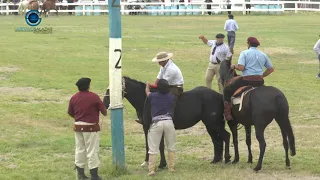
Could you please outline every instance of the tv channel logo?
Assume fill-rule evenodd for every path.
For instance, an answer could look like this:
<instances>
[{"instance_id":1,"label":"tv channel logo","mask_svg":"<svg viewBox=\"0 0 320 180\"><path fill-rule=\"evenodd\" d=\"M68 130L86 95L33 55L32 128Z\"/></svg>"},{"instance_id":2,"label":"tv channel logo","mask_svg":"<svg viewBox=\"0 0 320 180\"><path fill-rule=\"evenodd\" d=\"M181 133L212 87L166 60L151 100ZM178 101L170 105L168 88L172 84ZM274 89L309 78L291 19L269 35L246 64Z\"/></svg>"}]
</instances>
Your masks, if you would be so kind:
<instances>
[{"instance_id":1,"label":"tv channel logo","mask_svg":"<svg viewBox=\"0 0 320 180\"><path fill-rule=\"evenodd\" d=\"M32 27L19 27L15 28L15 32L32 32L35 34L52 34L52 27L35 27L37 26L41 23L42 19L41 17L40 19L39 11L35 10L31 10L27 12L25 16L25 20L28 25Z\"/></svg>"},{"instance_id":2,"label":"tv channel logo","mask_svg":"<svg viewBox=\"0 0 320 180\"><path fill-rule=\"evenodd\" d=\"M28 25L31 26L38 26L41 22L42 19L41 19L39 15L39 11L35 10L31 10L27 12L25 16L25 20Z\"/></svg>"}]
</instances>

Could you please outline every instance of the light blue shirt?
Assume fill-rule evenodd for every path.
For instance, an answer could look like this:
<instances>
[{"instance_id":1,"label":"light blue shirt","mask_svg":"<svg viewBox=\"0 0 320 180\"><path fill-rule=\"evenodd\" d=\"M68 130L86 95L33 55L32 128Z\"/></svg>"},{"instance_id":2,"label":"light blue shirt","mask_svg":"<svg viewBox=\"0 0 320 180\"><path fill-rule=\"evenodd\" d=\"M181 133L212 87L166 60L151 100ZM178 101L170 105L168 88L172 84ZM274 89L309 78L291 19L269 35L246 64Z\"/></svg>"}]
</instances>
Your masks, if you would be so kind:
<instances>
[{"instance_id":1,"label":"light blue shirt","mask_svg":"<svg viewBox=\"0 0 320 180\"><path fill-rule=\"evenodd\" d=\"M225 23L224 30L229 31L233 31L234 32L239 29L238 25L236 21L232 19L228 19Z\"/></svg>"},{"instance_id":2,"label":"light blue shirt","mask_svg":"<svg viewBox=\"0 0 320 180\"><path fill-rule=\"evenodd\" d=\"M243 73L242 71L242 76L261 75L263 75L264 67L265 67L268 69L273 67L273 66L270 60L267 55L259 50L258 51L256 47L252 47L247 50L243 51L242 51L239 57L238 63L239 65L243 65L245 67Z\"/></svg>"}]
</instances>

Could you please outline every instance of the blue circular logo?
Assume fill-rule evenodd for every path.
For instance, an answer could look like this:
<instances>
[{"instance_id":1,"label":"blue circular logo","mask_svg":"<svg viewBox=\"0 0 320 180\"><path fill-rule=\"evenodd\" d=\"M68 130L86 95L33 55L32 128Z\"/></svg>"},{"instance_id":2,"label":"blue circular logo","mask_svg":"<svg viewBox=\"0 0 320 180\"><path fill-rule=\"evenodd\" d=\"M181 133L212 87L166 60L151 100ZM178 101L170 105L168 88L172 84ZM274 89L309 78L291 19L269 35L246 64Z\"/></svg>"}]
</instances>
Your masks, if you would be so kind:
<instances>
[{"instance_id":1,"label":"blue circular logo","mask_svg":"<svg viewBox=\"0 0 320 180\"><path fill-rule=\"evenodd\" d=\"M26 23L30 26L38 26L41 22L41 18L39 16L39 12L36 10L31 10L27 12L25 18Z\"/></svg>"}]
</instances>

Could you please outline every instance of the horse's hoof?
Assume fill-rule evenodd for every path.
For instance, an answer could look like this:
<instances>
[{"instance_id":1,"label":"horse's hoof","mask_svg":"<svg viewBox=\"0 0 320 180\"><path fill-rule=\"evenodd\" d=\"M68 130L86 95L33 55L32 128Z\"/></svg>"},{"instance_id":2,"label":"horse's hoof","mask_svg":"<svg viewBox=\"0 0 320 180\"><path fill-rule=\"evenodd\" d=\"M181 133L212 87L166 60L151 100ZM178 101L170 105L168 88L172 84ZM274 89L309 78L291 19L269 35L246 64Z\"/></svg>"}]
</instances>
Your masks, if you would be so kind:
<instances>
[{"instance_id":1,"label":"horse's hoof","mask_svg":"<svg viewBox=\"0 0 320 180\"><path fill-rule=\"evenodd\" d=\"M219 158L215 158L209 163L216 164L220 162L222 162L222 158L217 159Z\"/></svg>"},{"instance_id":2,"label":"horse's hoof","mask_svg":"<svg viewBox=\"0 0 320 180\"><path fill-rule=\"evenodd\" d=\"M146 161L142 163L141 166L142 167L147 167L148 166L148 162Z\"/></svg>"},{"instance_id":3,"label":"horse's hoof","mask_svg":"<svg viewBox=\"0 0 320 180\"><path fill-rule=\"evenodd\" d=\"M247 163L252 164L253 163L252 160L248 160Z\"/></svg>"},{"instance_id":4,"label":"horse's hoof","mask_svg":"<svg viewBox=\"0 0 320 180\"><path fill-rule=\"evenodd\" d=\"M168 164L162 165L161 164L157 167L160 169L164 169L167 165Z\"/></svg>"},{"instance_id":5,"label":"horse's hoof","mask_svg":"<svg viewBox=\"0 0 320 180\"><path fill-rule=\"evenodd\" d=\"M239 161L240 160L235 160L231 163L233 164L237 164Z\"/></svg>"},{"instance_id":6,"label":"horse's hoof","mask_svg":"<svg viewBox=\"0 0 320 180\"><path fill-rule=\"evenodd\" d=\"M259 172L261 169L261 167L255 167L254 170L255 172Z\"/></svg>"},{"instance_id":7,"label":"horse's hoof","mask_svg":"<svg viewBox=\"0 0 320 180\"><path fill-rule=\"evenodd\" d=\"M290 166L286 166L286 169L291 170L291 167Z\"/></svg>"},{"instance_id":8,"label":"horse's hoof","mask_svg":"<svg viewBox=\"0 0 320 180\"><path fill-rule=\"evenodd\" d=\"M225 164L229 164L231 161L232 160L225 160Z\"/></svg>"}]
</instances>

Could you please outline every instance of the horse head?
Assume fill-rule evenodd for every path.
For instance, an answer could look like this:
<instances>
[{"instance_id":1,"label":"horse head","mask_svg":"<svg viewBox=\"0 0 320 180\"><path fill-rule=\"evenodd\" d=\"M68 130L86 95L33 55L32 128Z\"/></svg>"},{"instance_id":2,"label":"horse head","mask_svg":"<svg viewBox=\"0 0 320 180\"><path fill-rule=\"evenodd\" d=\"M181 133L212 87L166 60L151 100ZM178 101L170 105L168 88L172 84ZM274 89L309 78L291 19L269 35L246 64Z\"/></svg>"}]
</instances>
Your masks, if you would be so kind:
<instances>
[{"instance_id":1,"label":"horse head","mask_svg":"<svg viewBox=\"0 0 320 180\"><path fill-rule=\"evenodd\" d=\"M224 87L229 84L230 80L235 77L237 76L239 75L237 75L235 70L231 69L231 61L229 60L225 60L221 62L220 67L220 77L221 83Z\"/></svg>"},{"instance_id":2,"label":"horse head","mask_svg":"<svg viewBox=\"0 0 320 180\"><path fill-rule=\"evenodd\" d=\"M122 79L122 98L126 98L137 111L142 111L143 109L146 97L145 91L146 85L145 83L130 78L126 76L123 76ZM108 88L104 97L103 101L106 108L109 108L110 104L110 92L109 88ZM157 90L153 89L151 91L153 92Z\"/></svg>"}]
</instances>

